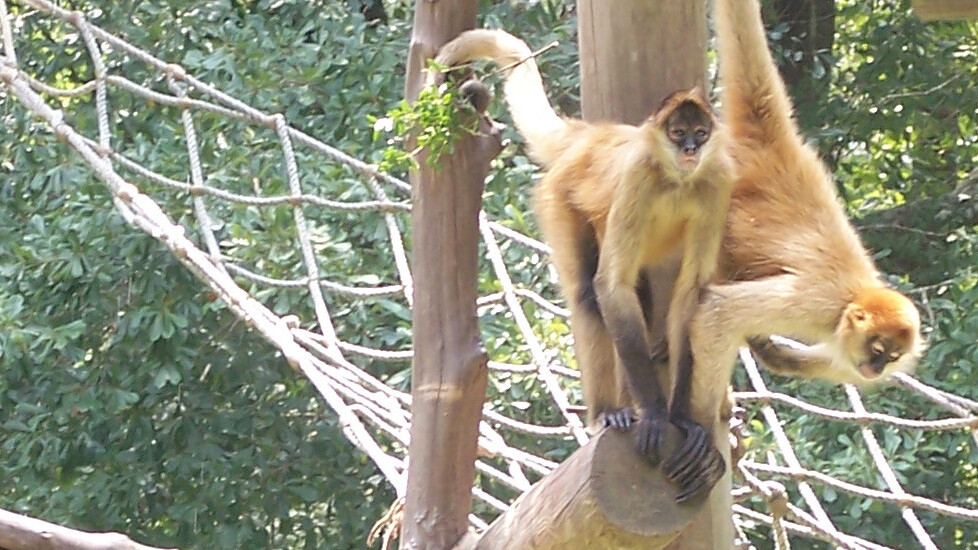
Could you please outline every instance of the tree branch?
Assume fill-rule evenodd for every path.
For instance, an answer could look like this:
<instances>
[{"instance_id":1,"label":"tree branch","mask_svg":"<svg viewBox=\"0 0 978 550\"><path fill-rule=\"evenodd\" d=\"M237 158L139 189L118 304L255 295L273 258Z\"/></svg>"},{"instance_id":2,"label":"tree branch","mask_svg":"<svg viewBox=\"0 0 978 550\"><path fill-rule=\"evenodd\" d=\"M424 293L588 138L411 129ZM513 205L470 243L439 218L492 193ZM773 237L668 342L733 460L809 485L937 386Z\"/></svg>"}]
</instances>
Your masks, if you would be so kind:
<instances>
[{"instance_id":1,"label":"tree branch","mask_svg":"<svg viewBox=\"0 0 978 550\"><path fill-rule=\"evenodd\" d=\"M5 510L0 510L0 548L7 550L33 550L41 548L56 548L60 550L162 550L157 548L143 545L135 542L123 534L111 532L93 533L76 530Z\"/></svg>"}]
</instances>

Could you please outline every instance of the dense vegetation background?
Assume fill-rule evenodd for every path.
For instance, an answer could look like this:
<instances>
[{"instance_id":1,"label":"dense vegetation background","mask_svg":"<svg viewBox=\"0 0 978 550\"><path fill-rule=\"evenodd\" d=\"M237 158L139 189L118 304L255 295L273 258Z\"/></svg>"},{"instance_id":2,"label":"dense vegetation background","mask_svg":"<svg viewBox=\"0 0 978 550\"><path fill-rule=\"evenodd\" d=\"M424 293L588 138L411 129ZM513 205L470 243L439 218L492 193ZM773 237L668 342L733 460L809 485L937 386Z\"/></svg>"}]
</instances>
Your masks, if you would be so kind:
<instances>
[{"instance_id":1,"label":"dense vegetation background","mask_svg":"<svg viewBox=\"0 0 978 550\"><path fill-rule=\"evenodd\" d=\"M335 417L274 351L211 297L161 245L122 222L94 176L13 98L0 95L0 278L0 507L83 528L122 531L147 544L188 548L361 548L368 528L395 498L384 478L341 434ZM922 307L931 346L918 376L941 388L978 400L978 291L973 260L978 213L978 24L922 23L910 13L909 0L814 2L829 11L810 26L793 21L787 0L770 6L771 37L795 93L801 124L835 170L841 193L882 269ZM412 12L410 2L362 0L155 0L108 2L77 0L61 4L87 13L95 23L264 111L283 112L301 129L360 158L379 159L371 122L399 102ZM978 506L978 448L960 432L919 434L874 428L907 491L974 508ZM574 3L567 0L484 0L482 25L505 27L537 46L561 40L541 61L552 99L567 114L577 113ZM786 426L807 466L854 481L877 485L861 465L869 461L851 428L786 412ZM515 228L536 231L524 197L534 170L516 144L501 155L487 185L486 208ZM894 507L820 490L838 529L902 548L908 537ZM76 44L61 43L24 61L43 80L90 79L91 69ZM160 138L158 113L134 110L123 125L135 143L144 142L148 160L178 159L182 144ZM922 518L941 548L978 548L978 527L922 511ZM939 416L902 391L885 388L871 395L871 408L918 419ZM837 388L773 379L775 387L827 405L846 406ZM406 312L392 305L388 312L347 310L342 319L355 326L403 326ZM749 451L762 459L774 445L760 423L755 423ZM275 240L277 225L266 220L241 232L245 238ZM31 18L25 36L43 40L59 32L42 18ZM362 227L335 227L337 245L356 249ZM350 278L374 272L367 254L340 268ZM487 347L498 356L507 346L500 327L488 327ZM410 342L404 330L385 333L379 327L363 337ZM407 387L403 364L384 374L392 384ZM226 152L226 162L248 164L248 148ZM523 397L531 403L545 396L529 385ZM756 530L756 546L770 547L765 529ZM94 121L80 119L73 122L90 131ZM309 307L285 301L280 310ZM30 11L13 3L14 14Z\"/></svg>"}]
</instances>

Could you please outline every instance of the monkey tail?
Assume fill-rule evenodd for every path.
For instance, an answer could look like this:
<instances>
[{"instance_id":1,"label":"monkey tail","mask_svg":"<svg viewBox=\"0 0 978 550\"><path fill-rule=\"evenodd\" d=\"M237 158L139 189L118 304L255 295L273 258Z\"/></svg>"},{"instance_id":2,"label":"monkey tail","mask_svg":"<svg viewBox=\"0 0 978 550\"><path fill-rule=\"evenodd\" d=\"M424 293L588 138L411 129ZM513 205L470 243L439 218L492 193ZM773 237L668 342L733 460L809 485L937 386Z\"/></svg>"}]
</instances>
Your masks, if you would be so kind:
<instances>
[{"instance_id":1,"label":"monkey tail","mask_svg":"<svg viewBox=\"0 0 978 550\"><path fill-rule=\"evenodd\" d=\"M797 127L792 117L792 105L769 50L757 0L716 0L716 31L720 57L719 72L723 83L722 102L728 124L735 139L771 144L775 143L800 142Z\"/></svg>"},{"instance_id":2,"label":"monkey tail","mask_svg":"<svg viewBox=\"0 0 978 550\"><path fill-rule=\"evenodd\" d=\"M528 144L530 156L537 162L549 167L563 152L570 143L568 125L554 110L548 100L538 68L526 43L518 38L502 30L476 29L464 32L441 48L436 59L437 64L453 67L478 59L488 60L505 69L504 94L515 126Z\"/></svg>"}]
</instances>

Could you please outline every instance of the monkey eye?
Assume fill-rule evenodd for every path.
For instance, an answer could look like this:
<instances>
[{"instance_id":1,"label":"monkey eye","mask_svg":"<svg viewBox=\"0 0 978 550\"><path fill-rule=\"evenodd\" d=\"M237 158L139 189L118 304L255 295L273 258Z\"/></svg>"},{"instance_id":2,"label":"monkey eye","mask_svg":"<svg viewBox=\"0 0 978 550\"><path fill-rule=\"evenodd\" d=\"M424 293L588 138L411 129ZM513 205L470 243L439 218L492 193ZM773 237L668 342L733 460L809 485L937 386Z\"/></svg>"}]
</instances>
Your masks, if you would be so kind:
<instances>
[{"instance_id":1,"label":"monkey eye","mask_svg":"<svg viewBox=\"0 0 978 550\"><path fill-rule=\"evenodd\" d=\"M706 130L702 129L697 129L695 133L696 137L699 138L704 138L708 135L707 134Z\"/></svg>"},{"instance_id":2,"label":"monkey eye","mask_svg":"<svg viewBox=\"0 0 978 550\"><path fill-rule=\"evenodd\" d=\"M892 362L897 360L903 355L899 352L891 352L889 356L889 361Z\"/></svg>"},{"instance_id":3,"label":"monkey eye","mask_svg":"<svg viewBox=\"0 0 978 550\"><path fill-rule=\"evenodd\" d=\"M673 132L672 133L676 138L681 139L685 137L686 135L686 131L682 129L675 129L671 131Z\"/></svg>"},{"instance_id":4,"label":"monkey eye","mask_svg":"<svg viewBox=\"0 0 978 550\"><path fill-rule=\"evenodd\" d=\"M880 356L885 352L885 348L883 344L877 341L872 343L871 347L871 351L872 355L876 356Z\"/></svg>"}]
</instances>

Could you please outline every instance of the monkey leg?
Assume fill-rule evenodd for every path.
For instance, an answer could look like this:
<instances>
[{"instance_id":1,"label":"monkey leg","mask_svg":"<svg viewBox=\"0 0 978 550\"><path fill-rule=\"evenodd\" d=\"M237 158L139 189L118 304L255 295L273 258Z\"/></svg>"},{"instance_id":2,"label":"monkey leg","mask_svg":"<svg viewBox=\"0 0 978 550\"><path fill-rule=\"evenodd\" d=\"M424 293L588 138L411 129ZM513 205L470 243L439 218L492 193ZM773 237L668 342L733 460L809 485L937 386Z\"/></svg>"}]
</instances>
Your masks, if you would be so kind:
<instances>
[{"instance_id":1,"label":"monkey leg","mask_svg":"<svg viewBox=\"0 0 978 550\"><path fill-rule=\"evenodd\" d=\"M599 247L594 229L585 218L565 204L546 187L539 187L536 191L534 204L545 239L553 249L552 260L571 313L571 327L575 342L574 349L579 371L584 401L587 406L589 427L594 430L607 426L624 429L631 425L633 413L625 408L631 401L622 392L616 367L613 343L602 318L594 286L594 279L599 259Z\"/></svg>"},{"instance_id":2,"label":"monkey leg","mask_svg":"<svg viewBox=\"0 0 978 550\"><path fill-rule=\"evenodd\" d=\"M621 430L627 429L632 423L634 414L627 406L629 402L622 394L616 368L614 346L599 314L580 305L572 308L571 326L575 341L574 347L581 378L582 391L588 408L588 423L592 428L611 427Z\"/></svg>"},{"instance_id":3,"label":"monkey leg","mask_svg":"<svg viewBox=\"0 0 978 550\"><path fill-rule=\"evenodd\" d=\"M673 295L674 284L679 268L679 258L673 258L653 267L648 267L642 270L636 289L636 293L641 306L646 325L652 360L654 364L665 364L669 362L667 337L667 319L670 301L669 297Z\"/></svg>"}]
</instances>

